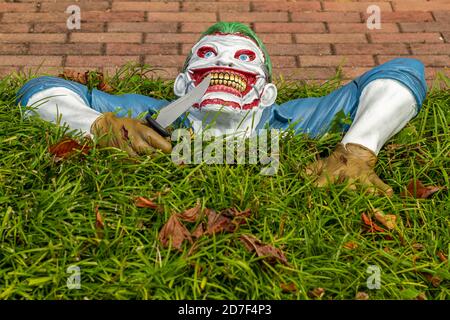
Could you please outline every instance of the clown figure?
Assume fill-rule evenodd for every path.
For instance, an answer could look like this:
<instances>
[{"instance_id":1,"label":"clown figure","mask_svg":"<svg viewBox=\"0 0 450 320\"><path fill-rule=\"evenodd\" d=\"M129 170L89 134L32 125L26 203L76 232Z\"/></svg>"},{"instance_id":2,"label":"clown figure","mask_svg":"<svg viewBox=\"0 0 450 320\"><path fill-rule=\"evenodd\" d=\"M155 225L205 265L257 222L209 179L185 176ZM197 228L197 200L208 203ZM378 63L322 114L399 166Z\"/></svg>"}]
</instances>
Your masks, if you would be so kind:
<instances>
[{"instance_id":1,"label":"clown figure","mask_svg":"<svg viewBox=\"0 0 450 320\"><path fill-rule=\"evenodd\" d=\"M219 136L232 132L248 135L265 127L283 130L291 128L297 133L305 133L315 138L326 133L338 112L343 112L353 120L343 139L328 158L316 161L307 168L307 173L315 176L317 187L348 178L352 189L359 183L376 192L392 195L392 188L381 181L374 171L379 151L388 140L405 126L418 113L426 94L423 65L419 60L403 58L392 60L376 67L324 97L295 99L279 105L275 104L278 89L272 82L272 65L264 44L250 28L240 23L219 22L210 27L193 47L174 83L174 93L180 97L186 95L202 81L207 75L211 75L210 85L200 101L191 107L186 115L179 118L178 125L192 127L195 133L201 132L206 126L213 129L213 134ZM152 129L136 118L142 112L156 113L170 102L135 94L111 95L95 89L91 91L83 85L56 77L39 77L26 83L18 93L18 102L23 106L30 106L41 118L55 123L66 124L69 128L78 130L97 139L100 145L118 147L133 156L150 153L156 148L169 153L172 145ZM123 129L127 130L127 142L123 138ZM130 113L132 117L124 117Z\"/></svg>"}]
</instances>

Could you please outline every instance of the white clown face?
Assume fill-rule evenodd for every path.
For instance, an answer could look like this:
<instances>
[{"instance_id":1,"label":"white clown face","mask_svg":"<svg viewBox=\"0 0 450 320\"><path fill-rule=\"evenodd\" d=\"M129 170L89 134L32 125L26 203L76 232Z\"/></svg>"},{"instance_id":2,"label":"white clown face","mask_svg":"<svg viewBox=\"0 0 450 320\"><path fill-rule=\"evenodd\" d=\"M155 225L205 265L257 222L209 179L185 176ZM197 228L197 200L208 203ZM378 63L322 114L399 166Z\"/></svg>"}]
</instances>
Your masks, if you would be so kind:
<instances>
[{"instance_id":1,"label":"white clown face","mask_svg":"<svg viewBox=\"0 0 450 320\"><path fill-rule=\"evenodd\" d=\"M212 74L212 79L208 89L200 102L194 106L194 111L214 113L220 110L221 113L229 116L247 113L272 105L275 101L277 93L276 87L271 83L269 83L264 64L265 60L263 53L254 41L246 37L234 34L223 35L216 34L203 37L192 49L192 55L184 73L179 74L174 85L174 91L177 96L183 96L200 83L205 76Z\"/></svg>"}]
</instances>

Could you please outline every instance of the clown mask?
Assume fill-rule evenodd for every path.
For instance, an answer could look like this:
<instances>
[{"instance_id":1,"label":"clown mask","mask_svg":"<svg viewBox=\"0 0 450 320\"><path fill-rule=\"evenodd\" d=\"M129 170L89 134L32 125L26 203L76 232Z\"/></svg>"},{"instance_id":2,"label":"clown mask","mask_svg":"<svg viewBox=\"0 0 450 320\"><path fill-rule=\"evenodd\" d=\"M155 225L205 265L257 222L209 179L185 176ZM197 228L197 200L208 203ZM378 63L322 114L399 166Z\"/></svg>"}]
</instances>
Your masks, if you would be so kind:
<instances>
[{"instance_id":1,"label":"clown mask","mask_svg":"<svg viewBox=\"0 0 450 320\"><path fill-rule=\"evenodd\" d=\"M245 131L249 134L258 123L264 108L271 105L276 101L277 89L270 81L269 71L266 66L264 53L253 40L243 35L234 33L230 34L216 33L204 36L192 49L190 57L187 61L184 72L179 74L175 81L174 91L177 96L183 96L200 83L207 75L212 74L210 85L200 102L193 106L190 110L190 119L194 124L194 131L200 130L208 123L215 131L215 136L235 131Z\"/></svg>"}]
</instances>

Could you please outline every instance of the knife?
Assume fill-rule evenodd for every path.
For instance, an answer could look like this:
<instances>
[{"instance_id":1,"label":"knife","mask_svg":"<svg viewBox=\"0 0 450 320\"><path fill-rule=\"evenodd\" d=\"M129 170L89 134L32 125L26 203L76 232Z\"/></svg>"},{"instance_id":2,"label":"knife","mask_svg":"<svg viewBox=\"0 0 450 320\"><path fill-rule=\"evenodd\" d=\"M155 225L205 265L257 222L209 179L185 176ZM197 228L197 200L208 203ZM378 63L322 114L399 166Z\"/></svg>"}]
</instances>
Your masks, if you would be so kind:
<instances>
[{"instance_id":1,"label":"knife","mask_svg":"<svg viewBox=\"0 0 450 320\"><path fill-rule=\"evenodd\" d=\"M149 113L145 118L147 125L153 129L159 134L164 137L169 137L170 135L166 129L170 125L182 115L186 111L194 104L200 100L208 89L211 79L211 74L210 74L202 80L200 84L193 89L187 94L173 102L161 109L156 119L153 119Z\"/></svg>"}]
</instances>

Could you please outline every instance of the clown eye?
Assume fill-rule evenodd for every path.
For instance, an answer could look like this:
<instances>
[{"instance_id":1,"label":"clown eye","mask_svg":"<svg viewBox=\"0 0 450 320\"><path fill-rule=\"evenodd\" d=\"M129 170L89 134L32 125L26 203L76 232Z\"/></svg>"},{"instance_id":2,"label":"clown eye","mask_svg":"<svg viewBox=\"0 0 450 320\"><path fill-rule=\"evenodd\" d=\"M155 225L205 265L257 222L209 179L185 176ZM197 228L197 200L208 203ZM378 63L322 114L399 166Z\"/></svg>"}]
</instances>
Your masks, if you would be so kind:
<instances>
[{"instance_id":1,"label":"clown eye","mask_svg":"<svg viewBox=\"0 0 450 320\"><path fill-rule=\"evenodd\" d=\"M236 52L234 57L239 60L245 62L253 61L256 57L256 55L253 51L247 50L240 50Z\"/></svg>"},{"instance_id":2,"label":"clown eye","mask_svg":"<svg viewBox=\"0 0 450 320\"><path fill-rule=\"evenodd\" d=\"M217 53L215 49L214 48L205 46L206 47L200 47L202 48L198 49L197 54L200 58L211 58L217 55Z\"/></svg>"}]
</instances>

